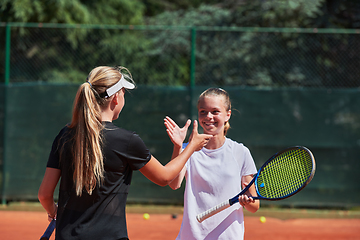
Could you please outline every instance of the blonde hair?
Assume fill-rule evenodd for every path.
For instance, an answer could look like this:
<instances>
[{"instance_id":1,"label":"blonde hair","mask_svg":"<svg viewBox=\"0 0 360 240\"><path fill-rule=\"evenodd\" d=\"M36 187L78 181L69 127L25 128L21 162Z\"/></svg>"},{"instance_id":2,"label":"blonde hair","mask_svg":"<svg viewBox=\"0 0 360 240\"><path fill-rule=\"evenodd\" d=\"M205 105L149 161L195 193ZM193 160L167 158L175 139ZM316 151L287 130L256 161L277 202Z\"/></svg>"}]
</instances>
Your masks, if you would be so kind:
<instances>
[{"instance_id":1,"label":"blonde hair","mask_svg":"<svg viewBox=\"0 0 360 240\"><path fill-rule=\"evenodd\" d=\"M231 109L231 103L229 95L226 91L220 88L210 88L206 90L199 96L197 107L199 106L199 102L204 98L210 96L219 96L223 97L226 111L230 111ZM230 125L229 121L226 121L224 127L224 135L226 135L228 130L230 129Z\"/></svg>"},{"instance_id":2,"label":"blonde hair","mask_svg":"<svg viewBox=\"0 0 360 240\"><path fill-rule=\"evenodd\" d=\"M84 188L91 195L97 184L101 184L104 178L104 163L102 149L103 138L101 133L104 127L102 123L101 114L101 108L107 105L110 101L111 97L105 98L101 96L107 89L117 83L123 75L130 81L133 82L130 71L123 67L111 67L101 66L93 69L90 73L85 83L81 84L77 92L74 103L73 110L72 120L69 127L75 130L74 143L72 147L73 163L74 168L73 179L76 189L76 195L81 196ZM130 75L121 74L121 70L125 69Z\"/></svg>"}]
</instances>

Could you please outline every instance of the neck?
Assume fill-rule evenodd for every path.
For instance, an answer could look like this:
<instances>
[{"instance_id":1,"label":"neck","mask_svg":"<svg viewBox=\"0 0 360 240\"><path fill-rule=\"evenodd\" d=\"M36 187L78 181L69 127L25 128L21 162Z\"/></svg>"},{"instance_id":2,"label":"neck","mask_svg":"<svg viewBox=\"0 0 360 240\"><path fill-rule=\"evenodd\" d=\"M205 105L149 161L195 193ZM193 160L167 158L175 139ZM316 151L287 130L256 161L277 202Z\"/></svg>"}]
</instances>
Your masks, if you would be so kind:
<instances>
[{"instance_id":1,"label":"neck","mask_svg":"<svg viewBox=\"0 0 360 240\"><path fill-rule=\"evenodd\" d=\"M219 136L217 135L215 136L213 136L205 147L205 148L210 149L215 149L219 148L224 145L225 139L226 139L224 135Z\"/></svg>"},{"instance_id":2,"label":"neck","mask_svg":"<svg viewBox=\"0 0 360 240\"><path fill-rule=\"evenodd\" d=\"M112 114L106 113L107 112L102 112L101 115L101 121L103 122L107 121L105 122L112 122L113 118Z\"/></svg>"}]
</instances>

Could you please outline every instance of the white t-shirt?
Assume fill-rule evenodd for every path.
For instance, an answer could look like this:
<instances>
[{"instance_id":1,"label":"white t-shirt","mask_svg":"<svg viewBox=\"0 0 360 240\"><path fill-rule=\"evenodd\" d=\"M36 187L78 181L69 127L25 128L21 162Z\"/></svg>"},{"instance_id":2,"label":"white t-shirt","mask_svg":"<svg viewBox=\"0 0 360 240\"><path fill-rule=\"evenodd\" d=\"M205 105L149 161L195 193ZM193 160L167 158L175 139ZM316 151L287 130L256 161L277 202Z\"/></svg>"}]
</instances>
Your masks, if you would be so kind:
<instances>
[{"instance_id":1,"label":"white t-shirt","mask_svg":"<svg viewBox=\"0 0 360 240\"><path fill-rule=\"evenodd\" d=\"M194 239L198 240L205 239L211 240L220 239L243 239L244 233L244 223L243 210L240 204L237 203L209 218L200 223L196 220L196 215L205 211L212 207L233 197L241 191L241 177L254 174L257 172L255 164L249 150L245 146L230 139L226 138L224 145L218 149L212 150L204 148L193 154L186 164L186 184L184 196L184 213L181 228L176 240L190 240Z\"/></svg>"}]
</instances>

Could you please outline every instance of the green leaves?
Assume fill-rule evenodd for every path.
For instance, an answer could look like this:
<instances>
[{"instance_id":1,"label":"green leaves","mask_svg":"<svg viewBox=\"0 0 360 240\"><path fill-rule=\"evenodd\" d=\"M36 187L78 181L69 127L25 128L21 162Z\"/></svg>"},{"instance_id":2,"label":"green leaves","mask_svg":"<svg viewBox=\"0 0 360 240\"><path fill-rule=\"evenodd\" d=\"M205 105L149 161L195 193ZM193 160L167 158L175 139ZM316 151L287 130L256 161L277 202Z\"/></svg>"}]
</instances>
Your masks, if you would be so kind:
<instances>
[{"instance_id":1,"label":"green leaves","mask_svg":"<svg viewBox=\"0 0 360 240\"><path fill-rule=\"evenodd\" d=\"M0 0L1 11L0 14L2 22L42 22L46 23L89 24L143 24L143 15L145 7L141 1L135 0L107 0L100 1L60 0L6 0Z\"/></svg>"}]
</instances>

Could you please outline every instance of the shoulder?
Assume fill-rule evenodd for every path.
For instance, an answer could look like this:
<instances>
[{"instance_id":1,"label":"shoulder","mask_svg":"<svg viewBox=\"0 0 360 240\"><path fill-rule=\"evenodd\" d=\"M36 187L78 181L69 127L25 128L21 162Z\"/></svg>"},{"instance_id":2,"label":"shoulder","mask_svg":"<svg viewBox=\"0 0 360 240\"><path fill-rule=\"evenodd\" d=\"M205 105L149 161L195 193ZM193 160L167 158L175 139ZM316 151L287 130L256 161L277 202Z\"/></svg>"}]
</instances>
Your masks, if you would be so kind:
<instances>
[{"instance_id":1,"label":"shoulder","mask_svg":"<svg viewBox=\"0 0 360 240\"><path fill-rule=\"evenodd\" d=\"M227 138L226 140L228 145L228 151L231 152L235 159L242 160L239 162L249 161L247 160L252 160L252 157L249 148L247 147L242 143L237 142L231 139Z\"/></svg>"},{"instance_id":2,"label":"shoulder","mask_svg":"<svg viewBox=\"0 0 360 240\"><path fill-rule=\"evenodd\" d=\"M230 148L235 154L240 154L238 153L243 152L249 149L242 143L240 143L236 141L229 138L226 138L226 143L229 149Z\"/></svg>"},{"instance_id":3,"label":"shoulder","mask_svg":"<svg viewBox=\"0 0 360 240\"><path fill-rule=\"evenodd\" d=\"M129 151L134 151L135 148L138 151L142 150L147 150L147 148L144 142L141 138L136 132L128 130L118 127L112 123L108 122L106 122L104 126L104 138L105 144L112 148L117 149L121 146L121 148L126 149Z\"/></svg>"},{"instance_id":4,"label":"shoulder","mask_svg":"<svg viewBox=\"0 0 360 240\"><path fill-rule=\"evenodd\" d=\"M67 126L69 125L67 125L63 127L58 133L54 140L53 144L59 144L61 142L67 142L70 138L71 140L73 136L73 132L72 129Z\"/></svg>"},{"instance_id":5,"label":"shoulder","mask_svg":"<svg viewBox=\"0 0 360 240\"><path fill-rule=\"evenodd\" d=\"M226 140L230 146L235 148L242 149L248 151L249 151L248 147L247 147L242 143L240 143L236 141L229 138L226 138Z\"/></svg>"},{"instance_id":6,"label":"shoulder","mask_svg":"<svg viewBox=\"0 0 360 240\"><path fill-rule=\"evenodd\" d=\"M63 136L69 134L71 132L71 128L67 127L69 126L67 125L63 127L59 132L57 136Z\"/></svg>"},{"instance_id":7,"label":"shoulder","mask_svg":"<svg viewBox=\"0 0 360 240\"><path fill-rule=\"evenodd\" d=\"M243 145L243 144L236 141L227 137L226 138L226 142L227 144L238 145Z\"/></svg>"},{"instance_id":8,"label":"shoulder","mask_svg":"<svg viewBox=\"0 0 360 240\"><path fill-rule=\"evenodd\" d=\"M115 125L111 122L105 122L104 125L104 134L108 137L124 138L128 139L132 137L133 136L139 136L133 131L127 130L119 127Z\"/></svg>"}]
</instances>

